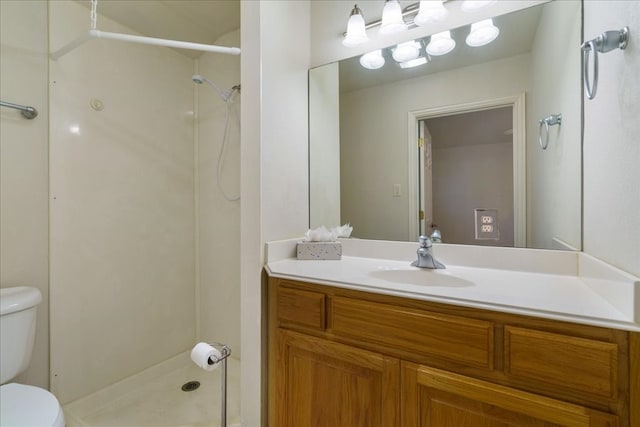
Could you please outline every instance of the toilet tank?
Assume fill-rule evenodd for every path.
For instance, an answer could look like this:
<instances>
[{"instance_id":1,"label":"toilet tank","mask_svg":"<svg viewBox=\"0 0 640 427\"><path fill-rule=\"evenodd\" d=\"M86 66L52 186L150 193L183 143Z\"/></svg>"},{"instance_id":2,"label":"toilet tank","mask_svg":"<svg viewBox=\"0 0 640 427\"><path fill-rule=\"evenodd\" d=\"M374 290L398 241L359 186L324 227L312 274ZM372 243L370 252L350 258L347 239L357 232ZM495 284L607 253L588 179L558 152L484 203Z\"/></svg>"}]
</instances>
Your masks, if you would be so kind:
<instances>
[{"instance_id":1,"label":"toilet tank","mask_svg":"<svg viewBox=\"0 0 640 427\"><path fill-rule=\"evenodd\" d=\"M34 343L36 320L36 307L43 300L39 289L28 287L9 287L0 289L0 384L6 383L25 370L28 366L30 361Z\"/></svg>"}]
</instances>

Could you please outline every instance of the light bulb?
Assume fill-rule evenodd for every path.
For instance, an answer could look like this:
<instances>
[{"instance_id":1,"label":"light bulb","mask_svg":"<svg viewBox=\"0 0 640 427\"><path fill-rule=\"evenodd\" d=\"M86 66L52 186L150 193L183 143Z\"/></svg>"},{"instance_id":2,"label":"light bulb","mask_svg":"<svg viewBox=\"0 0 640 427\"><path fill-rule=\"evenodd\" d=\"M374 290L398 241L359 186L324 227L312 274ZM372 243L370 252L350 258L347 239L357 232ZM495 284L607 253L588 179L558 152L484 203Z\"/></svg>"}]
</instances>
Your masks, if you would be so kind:
<instances>
[{"instance_id":1,"label":"light bulb","mask_svg":"<svg viewBox=\"0 0 640 427\"><path fill-rule=\"evenodd\" d=\"M364 18L361 11L356 4L353 6L347 26L347 32L342 42L344 46L351 47L367 42L368 38L366 32Z\"/></svg>"},{"instance_id":2,"label":"light bulb","mask_svg":"<svg viewBox=\"0 0 640 427\"><path fill-rule=\"evenodd\" d=\"M443 6L443 0L421 0L418 13L414 19L414 23L419 26L422 26L432 22L441 22L447 17L448 13L447 9Z\"/></svg>"},{"instance_id":3,"label":"light bulb","mask_svg":"<svg viewBox=\"0 0 640 427\"><path fill-rule=\"evenodd\" d=\"M399 32L407 29L408 28L407 24L403 20L401 7L398 0L386 0L383 10L381 26L379 31L383 34L389 34Z\"/></svg>"},{"instance_id":4,"label":"light bulb","mask_svg":"<svg viewBox=\"0 0 640 427\"><path fill-rule=\"evenodd\" d=\"M404 62L409 61L415 59L419 56L420 52L420 44L414 40L415 41L410 41L399 44L397 46L393 51L392 55L393 59L397 62Z\"/></svg>"},{"instance_id":5,"label":"light bulb","mask_svg":"<svg viewBox=\"0 0 640 427\"><path fill-rule=\"evenodd\" d=\"M382 67L385 63L385 59L382 55L382 50L376 50L363 55L360 59L360 63L364 68L371 69L378 69Z\"/></svg>"},{"instance_id":6,"label":"light bulb","mask_svg":"<svg viewBox=\"0 0 640 427\"><path fill-rule=\"evenodd\" d=\"M466 39L466 44L472 47L479 47L490 43L498 37L499 33L499 29L493 25L492 19L486 19L473 24L472 24L470 32Z\"/></svg>"},{"instance_id":7,"label":"light bulb","mask_svg":"<svg viewBox=\"0 0 640 427\"><path fill-rule=\"evenodd\" d=\"M426 51L430 54L435 56L444 55L452 51L456 47L456 43L451 37L449 30L432 35L429 43L426 48Z\"/></svg>"}]
</instances>

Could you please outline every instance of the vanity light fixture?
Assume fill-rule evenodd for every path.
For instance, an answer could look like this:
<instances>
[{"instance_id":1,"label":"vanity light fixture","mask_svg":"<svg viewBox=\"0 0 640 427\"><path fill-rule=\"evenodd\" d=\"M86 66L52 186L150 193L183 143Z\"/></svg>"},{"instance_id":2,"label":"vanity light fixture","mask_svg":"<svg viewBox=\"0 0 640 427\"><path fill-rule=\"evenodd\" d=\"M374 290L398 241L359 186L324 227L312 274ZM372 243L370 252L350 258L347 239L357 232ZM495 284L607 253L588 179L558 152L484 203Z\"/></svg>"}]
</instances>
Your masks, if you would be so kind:
<instances>
[{"instance_id":1,"label":"vanity light fixture","mask_svg":"<svg viewBox=\"0 0 640 427\"><path fill-rule=\"evenodd\" d=\"M428 60L426 56L420 56L420 57L407 61L399 63L399 66L404 69L407 68L412 68L418 66L423 65L428 63Z\"/></svg>"},{"instance_id":2,"label":"vanity light fixture","mask_svg":"<svg viewBox=\"0 0 640 427\"><path fill-rule=\"evenodd\" d=\"M392 51L392 56L395 61L399 63L402 63L416 59L420 56L421 44L417 41L414 40L398 44Z\"/></svg>"},{"instance_id":3,"label":"vanity light fixture","mask_svg":"<svg viewBox=\"0 0 640 427\"><path fill-rule=\"evenodd\" d=\"M456 43L451 37L450 31L448 30L432 35L429 43L426 47L426 51L431 55L436 56L444 55L452 51L455 47Z\"/></svg>"},{"instance_id":4,"label":"vanity light fixture","mask_svg":"<svg viewBox=\"0 0 640 427\"><path fill-rule=\"evenodd\" d=\"M496 0L464 0L461 5L461 10L464 12L474 12L480 9L490 5L496 2Z\"/></svg>"},{"instance_id":5,"label":"vanity light fixture","mask_svg":"<svg viewBox=\"0 0 640 427\"><path fill-rule=\"evenodd\" d=\"M402 10L398 0L386 0L383 10L381 26L379 31L383 34L390 34L399 32L408 29L408 25L404 22Z\"/></svg>"},{"instance_id":6,"label":"vanity light fixture","mask_svg":"<svg viewBox=\"0 0 640 427\"><path fill-rule=\"evenodd\" d=\"M418 13L414 19L414 23L420 27L429 23L437 22L441 22L447 17L448 13L447 9L444 7L443 0L421 0Z\"/></svg>"},{"instance_id":7,"label":"vanity light fixture","mask_svg":"<svg viewBox=\"0 0 640 427\"><path fill-rule=\"evenodd\" d=\"M493 19L485 19L471 25L471 29L469 34L466 38L466 44L472 47L476 47L483 46L492 42L498 37L500 31L493 23Z\"/></svg>"},{"instance_id":8,"label":"vanity light fixture","mask_svg":"<svg viewBox=\"0 0 640 427\"><path fill-rule=\"evenodd\" d=\"M444 5L448 0L422 0L419 2L413 3L402 9L398 0L385 0L381 19L369 23L365 23L361 9L356 5L352 8L347 26L347 31L343 33L343 45L348 47L355 46L368 41L366 31L375 27L379 27L380 34L391 34L403 31L412 28L430 23L443 21L448 16L448 12Z\"/></svg>"},{"instance_id":9,"label":"vanity light fixture","mask_svg":"<svg viewBox=\"0 0 640 427\"><path fill-rule=\"evenodd\" d=\"M355 4L352 10L348 21L346 34L342 42L344 46L351 47L367 42L368 38L366 33L364 17L359 7Z\"/></svg>"},{"instance_id":10,"label":"vanity light fixture","mask_svg":"<svg viewBox=\"0 0 640 427\"><path fill-rule=\"evenodd\" d=\"M381 68L385 64L385 60L380 49L373 51L363 55L359 61L361 65L365 68L373 70Z\"/></svg>"}]
</instances>

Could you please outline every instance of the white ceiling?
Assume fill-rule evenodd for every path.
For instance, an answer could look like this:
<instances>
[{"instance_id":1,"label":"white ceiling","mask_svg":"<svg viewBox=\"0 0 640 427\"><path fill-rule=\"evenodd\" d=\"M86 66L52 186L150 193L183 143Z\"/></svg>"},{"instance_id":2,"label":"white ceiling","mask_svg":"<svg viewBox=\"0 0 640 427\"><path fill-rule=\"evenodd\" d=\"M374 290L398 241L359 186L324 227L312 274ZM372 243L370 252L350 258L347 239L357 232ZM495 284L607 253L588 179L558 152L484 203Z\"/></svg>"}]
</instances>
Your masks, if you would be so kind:
<instances>
[{"instance_id":1,"label":"white ceiling","mask_svg":"<svg viewBox=\"0 0 640 427\"><path fill-rule=\"evenodd\" d=\"M98 29L100 29L100 14L130 28L139 35L183 41L208 44L214 44L217 39L224 34L240 28L240 0L98 0L97 4L98 18ZM75 0L90 10L91 6L90 0ZM186 51L181 52L193 57L198 57L202 52Z\"/></svg>"}]
</instances>

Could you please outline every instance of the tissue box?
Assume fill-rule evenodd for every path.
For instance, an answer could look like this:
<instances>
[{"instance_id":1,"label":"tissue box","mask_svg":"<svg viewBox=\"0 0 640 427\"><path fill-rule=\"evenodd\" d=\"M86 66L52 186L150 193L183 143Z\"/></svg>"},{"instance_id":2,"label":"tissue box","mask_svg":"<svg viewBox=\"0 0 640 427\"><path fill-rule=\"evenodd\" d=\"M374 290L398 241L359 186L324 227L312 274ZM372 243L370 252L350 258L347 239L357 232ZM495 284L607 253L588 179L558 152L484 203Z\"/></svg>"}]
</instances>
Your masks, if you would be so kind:
<instances>
[{"instance_id":1,"label":"tissue box","mask_svg":"<svg viewBox=\"0 0 640 427\"><path fill-rule=\"evenodd\" d=\"M341 260L342 251L341 242L308 242L298 242L297 247L297 259L302 260Z\"/></svg>"}]
</instances>

